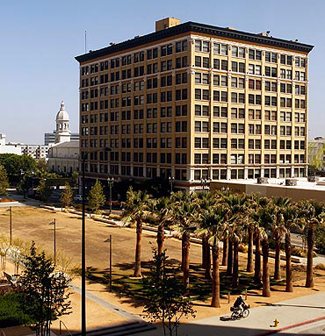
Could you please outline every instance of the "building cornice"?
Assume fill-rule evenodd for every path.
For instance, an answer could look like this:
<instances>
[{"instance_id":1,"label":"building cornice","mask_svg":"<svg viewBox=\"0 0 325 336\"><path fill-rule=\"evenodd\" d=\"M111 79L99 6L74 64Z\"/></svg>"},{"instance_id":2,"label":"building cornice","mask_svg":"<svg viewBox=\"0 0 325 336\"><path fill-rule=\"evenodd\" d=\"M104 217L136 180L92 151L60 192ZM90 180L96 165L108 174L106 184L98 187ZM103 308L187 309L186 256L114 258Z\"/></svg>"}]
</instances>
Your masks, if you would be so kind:
<instances>
[{"instance_id":1,"label":"building cornice","mask_svg":"<svg viewBox=\"0 0 325 336\"><path fill-rule=\"evenodd\" d=\"M77 56L76 59L79 63L92 60L101 57L106 56L126 50L134 48L171 37L186 33L190 33L192 32L204 34L242 41L286 49L291 50L308 53L313 49L312 45L305 44L294 41L290 41L282 39L266 36L259 34L244 32L232 29L219 27L192 22L188 22L160 31L155 32L128 40L120 43L81 55Z\"/></svg>"}]
</instances>

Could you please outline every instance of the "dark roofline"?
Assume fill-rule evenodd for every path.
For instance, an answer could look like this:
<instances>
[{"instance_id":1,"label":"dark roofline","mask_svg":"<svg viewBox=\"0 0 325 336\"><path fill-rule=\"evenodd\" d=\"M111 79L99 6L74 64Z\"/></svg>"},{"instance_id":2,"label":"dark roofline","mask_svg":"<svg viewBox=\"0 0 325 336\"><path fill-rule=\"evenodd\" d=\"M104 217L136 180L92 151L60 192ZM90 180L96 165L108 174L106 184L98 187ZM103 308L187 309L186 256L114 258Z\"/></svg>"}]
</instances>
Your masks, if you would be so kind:
<instances>
[{"instance_id":1,"label":"dark roofline","mask_svg":"<svg viewBox=\"0 0 325 336\"><path fill-rule=\"evenodd\" d=\"M231 29L218 27L209 25L192 22L187 22L182 24L166 29L135 38L110 46L75 57L78 62L88 61L104 56L150 43L166 38L179 35L184 33L191 32L203 33L216 36L244 41L252 42L260 44L308 53L313 49L313 46L296 42L265 36L258 34L244 32Z\"/></svg>"}]
</instances>

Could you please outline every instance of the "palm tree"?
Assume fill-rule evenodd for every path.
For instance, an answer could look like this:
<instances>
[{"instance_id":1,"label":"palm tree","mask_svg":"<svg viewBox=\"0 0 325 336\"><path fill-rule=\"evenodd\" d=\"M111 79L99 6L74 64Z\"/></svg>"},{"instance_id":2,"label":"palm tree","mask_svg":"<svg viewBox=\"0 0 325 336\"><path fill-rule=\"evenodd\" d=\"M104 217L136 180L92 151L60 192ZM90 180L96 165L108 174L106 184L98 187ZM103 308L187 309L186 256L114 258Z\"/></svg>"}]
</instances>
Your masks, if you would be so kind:
<instances>
[{"instance_id":1,"label":"palm tree","mask_svg":"<svg viewBox=\"0 0 325 336\"><path fill-rule=\"evenodd\" d=\"M211 279L211 258L210 245L208 241L209 237L207 232L203 231L200 235L201 235L202 241L202 266L204 267L205 271L205 278L207 279ZM213 194L209 192L204 192L206 193L200 193L199 192L197 201L198 200L200 212L202 216L206 216L206 211L211 209L215 206L218 201L218 200ZM203 221L203 218L201 218L201 221Z\"/></svg>"},{"instance_id":2,"label":"palm tree","mask_svg":"<svg viewBox=\"0 0 325 336\"><path fill-rule=\"evenodd\" d=\"M253 272L254 270L253 256L254 252L253 250L254 242L254 237L256 229L256 220L255 216L259 209L259 208L264 206L268 203L268 199L266 197L262 197L258 194L253 194L248 197L247 203L247 211L249 218L246 220L244 228L247 233L248 248L247 259L247 272ZM258 258L254 259L258 261Z\"/></svg>"},{"instance_id":3,"label":"palm tree","mask_svg":"<svg viewBox=\"0 0 325 336\"><path fill-rule=\"evenodd\" d=\"M283 235L286 231L285 223L284 218L282 213L291 203L291 199L286 197L280 197L276 198L272 198L274 204L276 205L277 209L277 218L272 224L271 228L272 232L272 236L275 242L275 262L274 279L276 280L280 280L280 258L281 246L281 242Z\"/></svg>"},{"instance_id":4,"label":"palm tree","mask_svg":"<svg viewBox=\"0 0 325 336\"><path fill-rule=\"evenodd\" d=\"M226 216L228 210L222 204L218 204L214 207L203 211L200 219L201 227L198 231L202 234L204 233L209 239L209 243L212 248L212 296L211 307L220 307L220 283L219 260L219 244L220 238L225 227L224 224Z\"/></svg>"},{"instance_id":5,"label":"palm tree","mask_svg":"<svg viewBox=\"0 0 325 336\"><path fill-rule=\"evenodd\" d=\"M300 219L302 223L307 236L307 267L306 282L305 286L308 288L312 288L314 286L313 273L313 257L314 243L315 229L323 224L323 219L325 210L324 205L315 201L311 200L309 201L305 201L301 202L300 209L301 207L300 214Z\"/></svg>"},{"instance_id":6,"label":"palm tree","mask_svg":"<svg viewBox=\"0 0 325 336\"><path fill-rule=\"evenodd\" d=\"M124 207L123 219L126 221L130 221L136 222L136 243L135 260L135 264L134 277L141 277L141 247L142 225L142 221L144 216L148 209L148 204L150 199L149 195L142 191L133 191L131 186L127 193L127 198Z\"/></svg>"},{"instance_id":7,"label":"palm tree","mask_svg":"<svg viewBox=\"0 0 325 336\"><path fill-rule=\"evenodd\" d=\"M263 296L269 297L271 295L270 290L270 284L269 267L268 263L269 251L269 236L270 230L272 225L276 219L276 214L274 205L270 203L268 206L261 208L259 213L259 217L261 229L260 231L261 235L262 250L263 256L263 276L262 274L263 282Z\"/></svg>"},{"instance_id":8,"label":"palm tree","mask_svg":"<svg viewBox=\"0 0 325 336\"><path fill-rule=\"evenodd\" d=\"M190 232L193 232L196 228L195 224L198 218L198 206L195 202L191 201L189 202L179 201L173 204L171 215L174 221L179 227L180 232L182 233L182 262L183 278L183 282L184 286L188 287L189 283L189 263L190 241Z\"/></svg>"},{"instance_id":9,"label":"palm tree","mask_svg":"<svg viewBox=\"0 0 325 336\"><path fill-rule=\"evenodd\" d=\"M286 291L288 292L292 292L293 290L292 276L291 257L291 231L293 227L297 227L300 222L300 220L298 223L298 213L296 205L290 205L283 209L282 212L284 220L285 234L285 243L286 265Z\"/></svg>"},{"instance_id":10,"label":"palm tree","mask_svg":"<svg viewBox=\"0 0 325 336\"><path fill-rule=\"evenodd\" d=\"M227 229L229 237L229 246L233 244L233 261L232 284L233 289L238 287L239 274L238 263L239 252L238 254L239 243L242 241L242 228L243 222L246 222L247 214L246 204L247 200L247 195L230 194L227 196L225 196L225 201L229 208L230 212L227 219ZM230 258L228 254L228 270L229 266Z\"/></svg>"},{"instance_id":11,"label":"palm tree","mask_svg":"<svg viewBox=\"0 0 325 336\"><path fill-rule=\"evenodd\" d=\"M158 220L157 241L157 254L160 255L163 253L164 247L164 240L165 238L164 233L164 229L165 223L171 219L170 211L170 199L165 197L162 197L157 200L152 201L151 204L151 208L153 212L154 213L155 213Z\"/></svg>"}]
</instances>

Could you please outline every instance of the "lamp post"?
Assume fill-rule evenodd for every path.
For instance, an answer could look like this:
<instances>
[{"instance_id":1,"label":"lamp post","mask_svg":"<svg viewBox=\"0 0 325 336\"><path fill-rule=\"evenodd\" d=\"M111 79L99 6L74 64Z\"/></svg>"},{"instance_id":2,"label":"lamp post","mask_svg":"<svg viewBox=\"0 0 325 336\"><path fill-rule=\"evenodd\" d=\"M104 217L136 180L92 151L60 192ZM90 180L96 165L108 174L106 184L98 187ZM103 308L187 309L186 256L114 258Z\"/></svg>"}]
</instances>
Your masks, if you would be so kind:
<instances>
[{"instance_id":1,"label":"lamp post","mask_svg":"<svg viewBox=\"0 0 325 336\"><path fill-rule=\"evenodd\" d=\"M12 216L12 206L10 206L9 209L6 210L10 212L10 224L9 233L10 239L9 237L10 241L10 247L12 244L13 229Z\"/></svg>"},{"instance_id":2,"label":"lamp post","mask_svg":"<svg viewBox=\"0 0 325 336\"><path fill-rule=\"evenodd\" d=\"M82 167L82 224L82 233L81 252L82 256L81 261L81 267L82 271L81 278L81 335L86 336L86 267L85 248L86 244L85 237L85 163L88 156L89 152L83 152L81 159ZM112 150L109 148L104 148L104 149L107 152Z\"/></svg>"},{"instance_id":3,"label":"lamp post","mask_svg":"<svg viewBox=\"0 0 325 336\"><path fill-rule=\"evenodd\" d=\"M170 192L173 192L173 186L175 179L174 177L169 176L168 180L169 178L170 188Z\"/></svg>"},{"instance_id":4,"label":"lamp post","mask_svg":"<svg viewBox=\"0 0 325 336\"><path fill-rule=\"evenodd\" d=\"M56 250L56 219L54 219L53 222L49 222L51 223L49 224L54 226L54 264L56 267L56 259L57 255Z\"/></svg>"},{"instance_id":5,"label":"lamp post","mask_svg":"<svg viewBox=\"0 0 325 336\"><path fill-rule=\"evenodd\" d=\"M109 243L109 291L112 292L112 235L110 235L109 238L104 241Z\"/></svg>"},{"instance_id":6,"label":"lamp post","mask_svg":"<svg viewBox=\"0 0 325 336\"><path fill-rule=\"evenodd\" d=\"M111 177L112 178L108 177L107 180L109 188L110 198L110 213L112 213L112 188L114 183L114 179L115 178Z\"/></svg>"}]
</instances>

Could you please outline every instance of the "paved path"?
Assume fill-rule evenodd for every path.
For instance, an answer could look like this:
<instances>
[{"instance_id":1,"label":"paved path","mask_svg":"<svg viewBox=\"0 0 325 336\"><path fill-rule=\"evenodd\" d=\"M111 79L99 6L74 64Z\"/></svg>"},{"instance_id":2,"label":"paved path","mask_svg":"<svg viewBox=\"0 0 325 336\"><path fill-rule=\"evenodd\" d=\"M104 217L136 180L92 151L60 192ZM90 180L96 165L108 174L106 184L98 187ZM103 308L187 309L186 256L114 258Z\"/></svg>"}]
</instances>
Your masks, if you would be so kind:
<instances>
[{"instance_id":1,"label":"paved path","mask_svg":"<svg viewBox=\"0 0 325 336\"><path fill-rule=\"evenodd\" d=\"M144 322L144 320L138 316L137 316L118 307L101 298L100 298L94 294L87 291L86 292L86 298L93 301L94 302L111 311L131 321L135 321ZM81 294L81 288L74 284L71 287L76 293Z\"/></svg>"},{"instance_id":2,"label":"paved path","mask_svg":"<svg viewBox=\"0 0 325 336\"><path fill-rule=\"evenodd\" d=\"M287 335L296 333L303 330L316 331L322 330L322 326L325 322L325 293L321 293L313 295L297 298L273 304L263 306L252 309L249 318L233 321L230 318L230 314L222 316L217 316L199 320L194 320L186 324L182 324L179 329L178 336L192 336L196 335L213 336L219 335L226 336L260 336L276 334ZM162 335L162 330L153 330L155 331L139 334L139 336L155 336ZM275 317L280 321L278 328L273 328ZM303 322L307 323L298 327L296 326ZM282 327L286 329L281 331ZM311 322L316 319L314 323ZM325 333L316 335L323 335Z\"/></svg>"}]
</instances>

